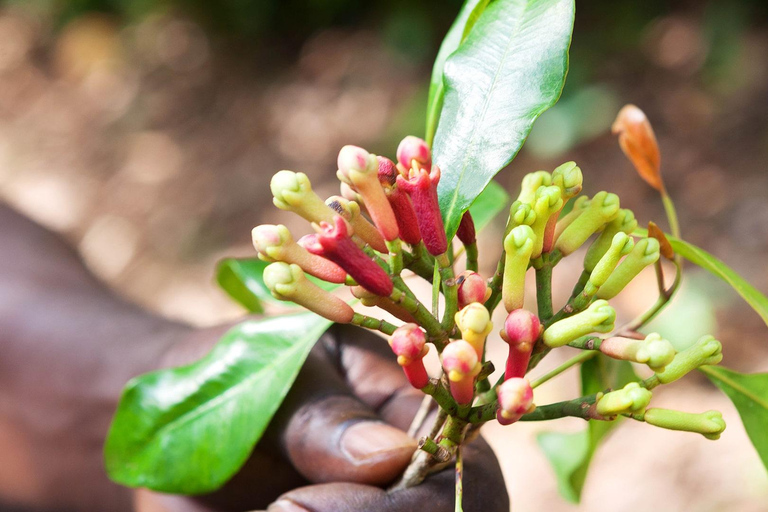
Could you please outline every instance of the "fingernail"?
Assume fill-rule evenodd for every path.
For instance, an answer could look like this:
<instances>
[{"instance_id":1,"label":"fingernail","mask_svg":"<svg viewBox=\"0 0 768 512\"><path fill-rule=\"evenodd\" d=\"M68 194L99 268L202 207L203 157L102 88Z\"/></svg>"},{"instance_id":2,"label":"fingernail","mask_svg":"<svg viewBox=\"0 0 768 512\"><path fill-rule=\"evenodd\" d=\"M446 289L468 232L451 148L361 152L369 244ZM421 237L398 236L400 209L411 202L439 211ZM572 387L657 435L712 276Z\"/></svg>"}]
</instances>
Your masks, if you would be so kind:
<instances>
[{"instance_id":1,"label":"fingernail","mask_svg":"<svg viewBox=\"0 0 768 512\"><path fill-rule=\"evenodd\" d=\"M266 512L309 512L308 510L298 505L294 502L289 500L279 500L268 507Z\"/></svg>"},{"instance_id":2,"label":"fingernail","mask_svg":"<svg viewBox=\"0 0 768 512\"><path fill-rule=\"evenodd\" d=\"M382 423L366 422L359 422L346 429L340 440L341 451L350 460L357 463L368 463L380 458L386 458L399 451L415 449L416 442L404 432L394 427Z\"/></svg>"}]
</instances>

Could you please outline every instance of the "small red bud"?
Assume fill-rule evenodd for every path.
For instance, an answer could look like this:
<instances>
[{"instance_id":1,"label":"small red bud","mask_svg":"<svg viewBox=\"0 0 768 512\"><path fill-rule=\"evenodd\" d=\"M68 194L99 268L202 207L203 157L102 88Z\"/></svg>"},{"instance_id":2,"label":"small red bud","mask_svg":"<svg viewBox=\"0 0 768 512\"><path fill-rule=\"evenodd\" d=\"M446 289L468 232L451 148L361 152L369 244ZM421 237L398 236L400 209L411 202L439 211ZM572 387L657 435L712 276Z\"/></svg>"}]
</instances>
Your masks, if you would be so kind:
<instances>
[{"instance_id":1,"label":"small red bud","mask_svg":"<svg viewBox=\"0 0 768 512\"><path fill-rule=\"evenodd\" d=\"M340 216L336 215L333 225L322 221L319 226L315 225L318 232L317 241L322 248L322 256L326 257L341 267L359 284L372 293L383 296L389 296L393 290L393 284L388 274L377 264L366 255L351 239L347 222ZM317 247L312 248L305 246L310 253Z\"/></svg>"},{"instance_id":2,"label":"small red bud","mask_svg":"<svg viewBox=\"0 0 768 512\"><path fill-rule=\"evenodd\" d=\"M432 166L430 149L424 140L414 136L407 136L399 143L396 154L398 162L406 169L410 169L413 165L413 161L417 161L417 167L429 169Z\"/></svg>"},{"instance_id":3,"label":"small red bud","mask_svg":"<svg viewBox=\"0 0 768 512\"><path fill-rule=\"evenodd\" d=\"M513 378L507 380L497 388L497 393L499 408L497 412L497 418L500 424L504 425L508 425L517 421L525 414L533 410L533 392L528 380L521 378Z\"/></svg>"},{"instance_id":4,"label":"small red bud","mask_svg":"<svg viewBox=\"0 0 768 512\"><path fill-rule=\"evenodd\" d=\"M476 232L474 223L471 215L469 211L466 211L462 217L456 235L464 245L470 245L476 242Z\"/></svg>"},{"instance_id":5,"label":"small red bud","mask_svg":"<svg viewBox=\"0 0 768 512\"><path fill-rule=\"evenodd\" d=\"M470 271L464 271L457 277L458 293L458 300L459 310L474 302L483 303L487 300L491 292L485 280L478 273Z\"/></svg>"},{"instance_id":6,"label":"small red bud","mask_svg":"<svg viewBox=\"0 0 768 512\"><path fill-rule=\"evenodd\" d=\"M471 403L474 395L474 378L479 372L481 368L475 349L470 343L464 340L457 340L448 344L443 351L442 356L442 364L450 383L451 394L458 403L465 405Z\"/></svg>"},{"instance_id":7,"label":"small red bud","mask_svg":"<svg viewBox=\"0 0 768 512\"><path fill-rule=\"evenodd\" d=\"M429 378L423 363L423 358L429 350L425 347L426 340L425 335L418 325L413 323L408 323L396 329L390 338L389 343L394 353L398 356L397 359L398 364L402 366L405 374L412 386L418 389L425 387L428 384Z\"/></svg>"},{"instance_id":8,"label":"small red bud","mask_svg":"<svg viewBox=\"0 0 768 512\"><path fill-rule=\"evenodd\" d=\"M506 366L505 379L520 378L526 374L533 346L541 334L542 327L538 317L526 309L517 309L510 312L505 322L504 328L500 333L503 340L509 344L509 353Z\"/></svg>"}]
</instances>

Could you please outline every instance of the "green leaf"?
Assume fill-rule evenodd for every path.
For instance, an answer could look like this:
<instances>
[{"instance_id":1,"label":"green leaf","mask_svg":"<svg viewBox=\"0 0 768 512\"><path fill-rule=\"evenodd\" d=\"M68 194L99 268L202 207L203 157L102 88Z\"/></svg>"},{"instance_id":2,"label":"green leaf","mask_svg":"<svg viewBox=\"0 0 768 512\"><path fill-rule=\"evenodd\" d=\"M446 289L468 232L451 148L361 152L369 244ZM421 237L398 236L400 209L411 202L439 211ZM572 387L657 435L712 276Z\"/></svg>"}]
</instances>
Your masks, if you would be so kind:
<instances>
[{"instance_id":1,"label":"green leaf","mask_svg":"<svg viewBox=\"0 0 768 512\"><path fill-rule=\"evenodd\" d=\"M446 60L460 45L469 33L472 27L490 0L466 0L457 16L442 42L434 63L431 77L427 107L426 134L425 139L431 147L435 135L443 103L444 91L443 69Z\"/></svg>"},{"instance_id":2,"label":"green leaf","mask_svg":"<svg viewBox=\"0 0 768 512\"><path fill-rule=\"evenodd\" d=\"M539 435L537 441L552 465L557 479L559 492L567 500L573 503L579 503L590 463L601 441L616 427L619 420L609 422L592 420L584 431L573 433L546 432ZM609 388L618 389L638 379L630 363L611 359L601 354L581 364L582 395L591 395Z\"/></svg>"},{"instance_id":3,"label":"green leaf","mask_svg":"<svg viewBox=\"0 0 768 512\"><path fill-rule=\"evenodd\" d=\"M314 343L331 323L312 313L293 315L245 322L231 329L204 359L184 367L157 371L132 379L125 388L109 432L105 447L106 470L114 481L130 487L145 487L164 492L191 494L211 492L225 483L245 462L290 388Z\"/></svg>"},{"instance_id":4,"label":"green leaf","mask_svg":"<svg viewBox=\"0 0 768 512\"><path fill-rule=\"evenodd\" d=\"M675 252L696 265L708 271L728 284L760 315L764 322L768 325L768 298L745 280L723 262L708 252L692 244L665 233ZM633 233L638 236L647 236L647 229L638 229Z\"/></svg>"},{"instance_id":5,"label":"green leaf","mask_svg":"<svg viewBox=\"0 0 768 512\"><path fill-rule=\"evenodd\" d=\"M747 433L766 469L768 469L768 437L766 433L766 425L768 425L768 373L744 374L718 366L704 366L699 369L721 390L729 397L735 406L741 418Z\"/></svg>"},{"instance_id":6,"label":"green leaf","mask_svg":"<svg viewBox=\"0 0 768 512\"><path fill-rule=\"evenodd\" d=\"M255 258L240 259L230 258L225 258L218 263L216 273L216 279L219 285L237 302L253 313L263 313L263 301L291 306L292 302L279 300L273 297L263 280L263 270L271 263ZM306 275L309 280L326 291L330 291L341 285L326 282L312 276Z\"/></svg>"},{"instance_id":7,"label":"green leaf","mask_svg":"<svg viewBox=\"0 0 768 512\"><path fill-rule=\"evenodd\" d=\"M508 164L518 152L537 117L556 102L563 88L568 67L568 56L574 17L574 0L494 0L482 13L463 44L446 60L444 68L445 90L444 103L433 147L434 162L442 169L442 177L438 186L441 210L449 239L455 234L462 215L496 173Z\"/></svg>"},{"instance_id":8,"label":"green leaf","mask_svg":"<svg viewBox=\"0 0 768 512\"><path fill-rule=\"evenodd\" d=\"M473 219L475 227L478 232L488 225L494 217L506 209L509 205L510 197L501 185L492 180L485 189L480 194L469 209Z\"/></svg>"},{"instance_id":9,"label":"green leaf","mask_svg":"<svg viewBox=\"0 0 768 512\"><path fill-rule=\"evenodd\" d=\"M229 294L231 298L247 309L250 313L263 313L262 301L275 301L262 279L263 270L269 263L256 259L242 259L226 258L217 263L216 280L220 287Z\"/></svg>"}]
</instances>

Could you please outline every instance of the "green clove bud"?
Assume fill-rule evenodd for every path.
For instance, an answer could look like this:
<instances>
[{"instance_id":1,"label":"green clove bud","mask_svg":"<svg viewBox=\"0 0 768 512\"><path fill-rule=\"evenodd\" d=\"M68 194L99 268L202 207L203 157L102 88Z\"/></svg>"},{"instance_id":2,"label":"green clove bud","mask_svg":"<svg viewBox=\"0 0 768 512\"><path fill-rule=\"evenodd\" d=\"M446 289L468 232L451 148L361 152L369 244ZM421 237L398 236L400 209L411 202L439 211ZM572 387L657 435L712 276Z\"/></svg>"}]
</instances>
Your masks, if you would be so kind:
<instances>
[{"instance_id":1,"label":"green clove bud","mask_svg":"<svg viewBox=\"0 0 768 512\"><path fill-rule=\"evenodd\" d=\"M659 259L660 251L659 241L654 238L644 238L635 244L634 248L618 266L606 281L600 288L596 294L598 298L607 299L611 299L617 295L646 267L654 263Z\"/></svg>"},{"instance_id":2,"label":"green clove bud","mask_svg":"<svg viewBox=\"0 0 768 512\"><path fill-rule=\"evenodd\" d=\"M609 248L616 233L622 232L629 235L636 229L638 224L632 211L627 209L620 209L617 217L612 221L606 225L604 229L597 238L590 246L584 260L584 267L587 272L592 272L598 262Z\"/></svg>"},{"instance_id":3,"label":"green clove bud","mask_svg":"<svg viewBox=\"0 0 768 512\"><path fill-rule=\"evenodd\" d=\"M525 276L530 260L535 240L534 230L529 226L521 225L511 230L504 240L505 258L505 264L502 288L502 299L507 312L522 308L524 300Z\"/></svg>"},{"instance_id":4,"label":"green clove bud","mask_svg":"<svg viewBox=\"0 0 768 512\"><path fill-rule=\"evenodd\" d=\"M620 204L618 196L603 191L596 194L589 203L584 211L557 237L556 247L565 255L570 254L580 247L590 236L617 217Z\"/></svg>"},{"instance_id":5,"label":"green clove bud","mask_svg":"<svg viewBox=\"0 0 768 512\"><path fill-rule=\"evenodd\" d=\"M596 410L599 415L608 417L620 414L627 414L640 412L646 409L650 402L652 393L635 382L628 384L622 389L606 393L597 401Z\"/></svg>"},{"instance_id":6,"label":"green clove bud","mask_svg":"<svg viewBox=\"0 0 768 512\"><path fill-rule=\"evenodd\" d=\"M708 439L713 440L717 440L725 429L726 424L719 411L712 410L697 414L679 411L655 408L651 408L646 411L642 419L649 424L666 429L699 433Z\"/></svg>"},{"instance_id":7,"label":"green clove bud","mask_svg":"<svg viewBox=\"0 0 768 512\"><path fill-rule=\"evenodd\" d=\"M676 381L688 373L704 365L717 365L722 359L722 346L720 342L710 335L701 338L695 343L684 351L677 353L673 360L666 366L663 372L656 373L654 377L662 384L667 384Z\"/></svg>"},{"instance_id":8,"label":"green clove bud","mask_svg":"<svg viewBox=\"0 0 768 512\"><path fill-rule=\"evenodd\" d=\"M605 333L613 330L616 315L615 310L604 300L597 300L584 311L558 321L544 331L543 340L548 347L553 348L565 345L577 338L595 332Z\"/></svg>"}]
</instances>

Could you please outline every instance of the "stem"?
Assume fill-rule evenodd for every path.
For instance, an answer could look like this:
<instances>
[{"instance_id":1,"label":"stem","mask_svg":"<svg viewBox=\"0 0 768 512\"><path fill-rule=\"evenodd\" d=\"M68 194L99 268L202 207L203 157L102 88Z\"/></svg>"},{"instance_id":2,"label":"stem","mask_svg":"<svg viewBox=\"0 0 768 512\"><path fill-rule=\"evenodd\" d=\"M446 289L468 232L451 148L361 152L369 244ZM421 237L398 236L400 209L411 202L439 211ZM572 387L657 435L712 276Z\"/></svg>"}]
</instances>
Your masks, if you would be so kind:
<instances>
[{"instance_id":1,"label":"stem","mask_svg":"<svg viewBox=\"0 0 768 512\"><path fill-rule=\"evenodd\" d=\"M427 438L434 440L440 432L447 418L448 414L444 409L440 408L434 422L431 430Z\"/></svg>"},{"instance_id":2,"label":"stem","mask_svg":"<svg viewBox=\"0 0 768 512\"><path fill-rule=\"evenodd\" d=\"M416 299L410 297L404 292L395 287L389 299L405 308L421 326L425 328L430 337L430 341L434 342L439 349L441 349L442 343L447 337L440 324L436 318L432 316L428 310Z\"/></svg>"},{"instance_id":3,"label":"stem","mask_svg":"<svg viewBox=\"0 0 768 512\"><path fill-rule=\"evenodd\" d=\"M598 354L594 351L585 351L570 359L544 375L535 380L531 384L531 388L535 388L541 385L562 373L573 366L584 362L592 358Z\"/></svg>"},{"instance_id":4,"label":"stem","mask_svg":"<svg viewBox=\"0 0 768 512\"><path fill-rule=\"evenodd\" d=\"M676 254L676 258L673 262L675 266L676 270L675 278L671 286L667 289L663 289L663 277L658 281L661 285L659 297L651 308L641 315L623 326L617 331L621 333L636 331L640 328L648 323L660 313L671 299L680 284L682 275L682 270ZM661 271L661 264L656 265L657 276Z\"/></svg>"},{"instance_id":5,"label":"stem","mask_svg":"<svg viewBox=\"0 0 768 512\"><path fill-rule=\"evenodd\" d=\"M476 242L474 242L468 245L465 245L466 253L466 269L472 271L477 272L478 268L478 250Z\"/></svg>"},{"instance_id":6,"label":"stem","mask_svg":"<svg viewBox=\"0 0 768 512\"><path fill-rule=\"evenodd\" d=\"M491 294L485 304L487 310L492 313L498 305L502 297L502 291L503 277L505 265L505 251L502 251L500 259L497 265L496 271L490 281L489 286L491 290Z\"/></svg>"},{"instance_id":7,"label":"stem","mask_svg":"<svg viewBox=\"0 0 768 512\"><path fill-rule=\"evenodd\" d=\"M598 351L603 339L599 337L587 335L576 339L567 344L568 346L579 349L584 350L593 351Z\"/></svg>"},{"instance_id":8,"label":"stem","mask_svg":"<svg viewBox=\"0 0 768 512\"><path fill-rule=\"evenodd\" d=\"M431 378L426 386L420 389L422 392L433 397L443 411L452 416L458 414L460 406L456 402L448 389L441 385L438 379Z\"/></svg>"},{"instance_id":9,"label":"stem","mask_svg":"<svg viewBox=\"0 0 768 512\"><path fill-rule=\"evenodd\" d=\"M456 451L455 476L455 512L463 512L462 504L463 492L463 463L461 446L459 445Z\"/></svg>"},{"instance_id":10,"label":"stem","mask_svg":"<svg viewBox=\"0 0 768 512\"><path fill-rule=\"evenodd\" d=\"M536 269L536 279L537 297L538 315L543 322L549 320L553 315L551 286L552 272L552 267L549 263L549 254L546 253L542 255L543 263L541 267Z\"/></svg>"},{"instance_id":11,"label":"stem","mask_svg":"<svg viewBox=\"0 0 768 512\"><path fill-rule=\"evenodd\" d=\"M680 239L680 231L678 218L675 206L671 198L664 187L661 192L661 198L670 227L671 232L674 237Z\"/></svg>"},{"instance_id":12,"label":"stem","mask_svg":"<svg viewBox=\"0 0 768 512\"><path fill-rule=\"evenodd\" d=\"M397 328L398 327L384 320L375 318L358 313L354 313L353 317L350 323L359 326L374 330L377 330L387 335L392 335Z\"/></svg>"},{"instance_id":13,"label":"stem","mask_svg":"<svg viewBox=\"0 0 768 512\"><path fill-rule=\"evenodd\" d=\"M453 330L455 323L455 316L458 306L458 288L454 274L452 265L447 254L443 254L436 258L440 268L439 270L442 283L443 293L445 300L445 309L441 326L445 332L449 333Z\"/></svg>"},{"instance_id":14,"label":"stem","mask_svg":"<svg viewBox=\"0 0 768 512\"><path fill-rule=\"evenodd\" d=\"M393 276L399 276L403 268L403 254L401 240L397 238L391 241L386 241L386 245L389 251L389 262Z\"/></svg>"},{"instance_id":15,"label":"stem","mask_svg":"<svg viewBox=\"0 0 768 512\"><path fill-rule=\"evenodd\" d=\"M411 423L407 432L410 437L415 437L416 435L423 425L432 407L434 400L430 395L425 395L419 408Z\"/></svg>"},{"instance_id":16,"label":"stem","mask_svg":"<svg viewBox=\"0 0 768 512\"><path fill-rule=\"evenodd\" d=\"M575 417L587 420L593 419L604 420L608 419L598 414L594 406L597 400L597 394L594 395L580 397L575 399L537 407L533 412L523 415L519 421L542 421L556 419L566 417ZM481 424L496 418L496 413L498 409L498 404L496 401L480 407L474 407L467 416L472 425Z\"/></svg>"}]
</instances>

